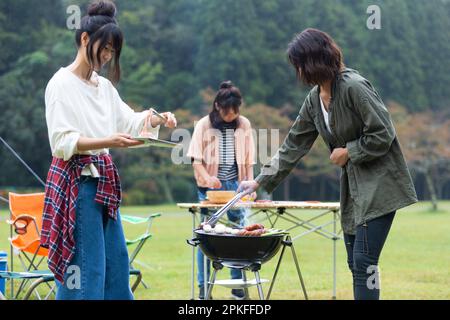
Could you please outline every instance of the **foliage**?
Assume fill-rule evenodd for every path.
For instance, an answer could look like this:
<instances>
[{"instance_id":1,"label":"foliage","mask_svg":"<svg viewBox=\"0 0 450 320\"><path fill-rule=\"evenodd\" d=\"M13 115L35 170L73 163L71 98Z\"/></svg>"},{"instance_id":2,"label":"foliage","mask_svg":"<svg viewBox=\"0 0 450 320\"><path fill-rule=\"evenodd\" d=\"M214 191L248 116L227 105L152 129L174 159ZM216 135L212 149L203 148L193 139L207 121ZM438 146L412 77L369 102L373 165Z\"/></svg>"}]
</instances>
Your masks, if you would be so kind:
<instances>
[{"instance_id":1,"label":"foliage","mask_svg":"<svg viewBox=\"0 0 450 320\"><path fill-rule=\"evenodd\" d=\"M448 119L448 114L440 114L450 105L449 76L450 35L449 2L442 0L423 1L415 0L382 1L378 0L315 1L311 0L137 0L133 1L117 0L118 20L125 35L125 43L121 59L122 79L118 86L122 99L138 110L152 106L160 111L177 110L180 128L188 128L192 133L193 121L205 115L210 110L211 98L222 80L232 80L242 91L245 102L242 112L250 119L255 128L281 128L280 142L297 114L308 88L299 86L294 72L287 62L285 51L294 34L308 27L320 28L333 36L343 50L346 65L359 71L373 83L385 101L391 101L405 106L408 113L426 112L420 115L413 115L413 125L421 121L425 129L426 119L437 122L442 131L447 125L440 119ZM43 0L39 1L3 0L0 4L0 40L2 44L0 55L0 134L42 178L46 176L50 159L45 117L44 94L46 83L58 69L71 63L75 55L74 31L66 28L66 8L75 2L67 0ZM196 196L190 164L173 165L168 150L147 150L114 151L122 174L127 203L142 203L174 201ZM313 191L305 193L307 189L325 179L330 182L324 190L337 183L336 169L329 165L327 150L319 140L313 150L293 173L292 182L304 186L296 189L294 195L284 192L289 197L314 197ZM0 169L0 186L30 187L38 185L15 158L1 146ZM370 30L366 27L367 7L374 4L381 8L381 30ZM441 152L426 140L424 144L442 157ZM449 194L448 180L442 180L442 190ZM338 190L330 190L328 196L334 199L338 196ZM77 1L84 13L88 1ZM419 151L407 154L415 163ZM162 137L170 138L169 130L161 129ZM426 133L421 131L414 139L422 137ZM439 117L434 116L428 111L439 112ZM442 140L444 146L449 140Z\"/></svg>"}]
</instances>

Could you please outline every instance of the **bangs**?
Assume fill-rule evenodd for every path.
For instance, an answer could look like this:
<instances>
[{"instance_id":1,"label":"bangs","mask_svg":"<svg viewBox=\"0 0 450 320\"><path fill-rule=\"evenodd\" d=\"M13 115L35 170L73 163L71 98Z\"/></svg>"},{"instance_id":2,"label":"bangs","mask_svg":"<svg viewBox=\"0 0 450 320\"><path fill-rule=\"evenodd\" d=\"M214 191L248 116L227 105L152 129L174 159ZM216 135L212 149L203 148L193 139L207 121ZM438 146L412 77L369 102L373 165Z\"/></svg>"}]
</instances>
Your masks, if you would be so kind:
<instances>
[{"instance_id":1,"label":"bangs","mask_svg":"<svg viewBox=\"0 0 450 320\"><path fill-rule=\"evenodd\" d=\"M218 104L219 108L227 112L229 112L232 108L235 112L239 111L239 108L242 103L242 99L240 95L234 95L231 91L226 92L225 94L219 95L215 101Z\"/></svg>"},{"instance_id":2,"label":"bangs","mask_svg":"<svg viewBox=\"0 0 450 320\"><path fill-rule=\"evenodd\" d=\"M123 36L122 32L118 26L115 24L111 23L104 26L98 30L99 35L97 40L100 40L100 44L99 49L103 49L110 43L115 52L120 52L122 48L123 40Z\"/></svg>"},{"instance_id":3,"label":"bangs","mask_svg":"<svg viewBox=\"0 0 450 320\"><path fill-rule=\"evenodd\" d=\"M95 32L90 38L89 44L87 48L87 55L90 63L92 64L95 61L98 65L101 60L101 54L102 50L106 48L111 43L111 47L114 51L113 57L109 63L108 73L108 77L113 83L117 83L120 79L120 65L119 60L122 48L123 40L123 33L117 25L113 23L110 23L105 25ZM98 42L99 45L95 56L94 58L93 45Z\"/></svg>"}]
</instances>

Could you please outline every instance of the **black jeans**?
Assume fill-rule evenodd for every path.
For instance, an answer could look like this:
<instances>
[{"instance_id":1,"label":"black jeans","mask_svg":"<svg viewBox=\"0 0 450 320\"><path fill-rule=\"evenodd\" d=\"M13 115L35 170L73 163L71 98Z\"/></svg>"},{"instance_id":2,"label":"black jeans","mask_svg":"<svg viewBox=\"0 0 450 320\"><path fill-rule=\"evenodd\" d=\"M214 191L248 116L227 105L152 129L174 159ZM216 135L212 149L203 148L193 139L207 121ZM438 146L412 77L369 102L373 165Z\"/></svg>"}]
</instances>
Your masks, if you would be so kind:
<instances>
[{"instance_id":1,"label":"black jeans","mask_svg":"<svg viewBox=\"0 0 450 320\"><path fill-rule=\"evenodd\" d=\"M380 296L380 281L378 267L378 261L384 244L390 229L396 211L372 220L362 225L356 227L356 235L343 234L348 257L347 261L353 277L353 290L355 300L378 300Z\"/></svg>"}]
</instances>

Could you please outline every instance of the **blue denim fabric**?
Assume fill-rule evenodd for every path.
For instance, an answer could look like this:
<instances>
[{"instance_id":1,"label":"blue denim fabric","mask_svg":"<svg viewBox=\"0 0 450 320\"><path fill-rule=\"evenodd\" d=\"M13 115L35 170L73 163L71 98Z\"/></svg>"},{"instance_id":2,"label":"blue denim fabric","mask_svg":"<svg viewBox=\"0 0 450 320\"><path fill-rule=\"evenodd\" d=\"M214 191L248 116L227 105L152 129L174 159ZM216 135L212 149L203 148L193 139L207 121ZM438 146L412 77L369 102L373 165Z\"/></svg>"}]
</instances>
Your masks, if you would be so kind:
<instances>
[{"instance_id":1,"label":"blue denim fabric","mask_svg":"<svg viewBox=\"0 0 450 320\"><path fill-rule=\"evenodd\" d=\"M132 300L133 296L129 283L129 259L119 212L117 221L110 219L106 212L105 207L95 201L98 178L82 177L77 202L75 230L74 234L76 245L75 254L64 276L64 285L56 280L57 288L56 299L61 300Z\"/></svg>"},{"instance_id":2,"label":"blue denim fabric","mask_svg":"<svg viewBox=\"0 0 450 320\"><path fill-rule=\"evenodd\" d=\"M395 211L385 215L374 219L356 228L356 235L343 234L347 252L347 261L353 277L353 291L355 300L379 300L380 294L380 280L378 270L378 263L381 252L387 237L395 215Z\"/></svg>"},{"instance_id":3,"label":"blue denim fabric","mask_svg":"<svg viewBox=\"0 0 450 320\"><path fill-rule=\"evenodd\" d=\"M229 221L236 223L240 226L244 226L245 220L245 211L241 209L237 210L229 210L227 214ZM204 264L203 262L204 256L203 252L199 248L197 258L198 273L197 274L198 286L201 287L204 285ZM237 180L221 180L222 188L213 190L237 190L239 184ZM206 199L206 192L211 189L200 187L198 187L198 198L199 202ZM240 269L231 269L231 279L242 279L242 274ZM208 209L202 207L201 212L201 218L203 222L208 214ZM209 280L210 274L210 261L211 260L207 259L207 277Z\"/></svg>"}]
</instances>

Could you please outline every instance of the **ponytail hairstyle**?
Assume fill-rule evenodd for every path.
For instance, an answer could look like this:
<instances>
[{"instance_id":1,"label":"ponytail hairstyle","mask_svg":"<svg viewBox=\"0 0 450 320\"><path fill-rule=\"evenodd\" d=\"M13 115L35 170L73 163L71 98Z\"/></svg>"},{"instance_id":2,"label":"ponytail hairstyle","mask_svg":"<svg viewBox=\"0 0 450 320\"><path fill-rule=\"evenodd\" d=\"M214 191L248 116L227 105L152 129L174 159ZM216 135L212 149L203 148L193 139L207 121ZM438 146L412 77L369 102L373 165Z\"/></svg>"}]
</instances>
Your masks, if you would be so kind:
<instances>
[{"instance_id":1,"label":"ponytail hairstyle","mask_svg":"<svg viewBox=\"0 0 450 320\"><path fill-rule=\"evenodd\" d=\"M222 110L226 115L232 109L237 115L239 112L239 108L242 103L242 96L240 90L230 81L225 81L220 84L219 89L214 100L212 110L209 115L209 117L212 127L216 129L221 129L225 123L225 122L220 115L219 110ZM238 118L231 123L227 123L233 128L237 128L238 124Z\"/></svg>"},{"instance_id":2,"label":"ponytail hairstyle","mask_svg":"<svg viewBox=\"0 0 450 320\"><path fill-rule=\"evenodd\" d=\"M108 72L108 77L113 83L117 83L120 79L120 65L119 60L123 42L123 34L119 27L115 18L117 13L116 7L113 2L106 0L92 2L88 8L87 15L82 18L80 24L80 28L76 30L75 38L78 49L81 45L81 36L85 31L89 36L89 42L86 49L87 58L91 67L88 74L86 75L86 79L90 79L93 72L93 66L95 63L100 64L101 59L100 58L102 50L111 42L114 53L109 65ZM97 53L93 52L93 47L96 42L99 42Z\"/></svg>"}]
</instances>

